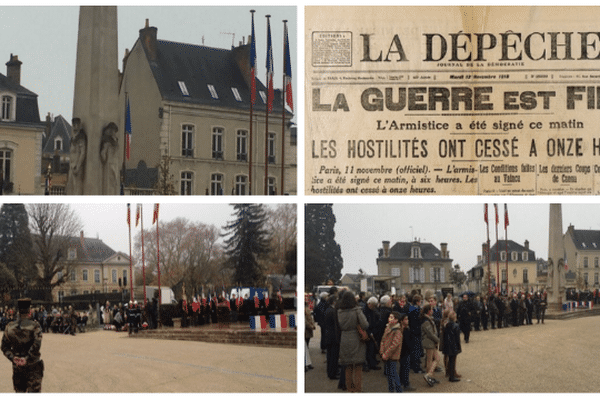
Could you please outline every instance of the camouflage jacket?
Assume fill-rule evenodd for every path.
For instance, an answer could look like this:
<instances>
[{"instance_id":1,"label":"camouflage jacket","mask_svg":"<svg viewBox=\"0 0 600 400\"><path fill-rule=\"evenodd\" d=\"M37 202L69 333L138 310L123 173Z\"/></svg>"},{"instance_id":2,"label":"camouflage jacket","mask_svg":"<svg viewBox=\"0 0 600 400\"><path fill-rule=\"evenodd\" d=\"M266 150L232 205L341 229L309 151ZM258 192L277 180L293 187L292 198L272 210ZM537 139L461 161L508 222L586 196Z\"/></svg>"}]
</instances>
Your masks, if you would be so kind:
<instances>
[{"instance_id":1,"label":"camouflage jacket","mask_svg":"<svg viewBox=\"0 0 600 400\"><path fill-rule=\"evenodd\" d=\"M28 366L37 362L41 359L40 349L42 340L42 330L40 324L36 321L28 319L21 320L14 321L8 324L5 329L1 344L1 349L5 356L12 362L15 357L26 357Z\"/></svg>"}]
</instances>

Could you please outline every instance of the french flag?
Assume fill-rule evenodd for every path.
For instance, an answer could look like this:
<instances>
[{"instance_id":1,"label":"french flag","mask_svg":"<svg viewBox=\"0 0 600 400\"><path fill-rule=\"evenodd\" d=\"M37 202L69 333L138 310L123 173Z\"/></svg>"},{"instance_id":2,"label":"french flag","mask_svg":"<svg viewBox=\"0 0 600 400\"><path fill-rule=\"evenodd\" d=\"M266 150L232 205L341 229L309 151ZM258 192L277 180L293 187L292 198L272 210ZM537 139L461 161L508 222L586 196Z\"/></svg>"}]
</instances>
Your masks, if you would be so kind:
<instances>
[{"instance_id":1,"label":"french flag","mask_svg":"<svg viewBox=\"0 0 600 400\"><path fill-rule=\"evenodd\" d=\"M131 118L130 107L129 98L127 98L126 103L126 119L125 123L126 143L126 157L128 161L130 158L131 141L132 137L132 129Z\"/></svg>"},{"instance_id":2,"label":"french flag","mask_svg":"<svg viewBox=\"0 0 600 400\"><path fill-rule=\"evenodd\" d=\"M271 329L273 329L277 331L287 330L289 326L288 323L287 316L283 314L278 314L280 315L271 315L270 318L269 324Z\"/></svg>"},{"instance_id":3,"label":"french flag","mask_svg":"<svg viewBox=\"0 0 600 400\"><path fill-rule=\"evenodd\" d=\"M251 104L254 105L256 101L256 50L255 39L254 18L254 14L252 11L252 31L250 51L251 71Z\"/></svg>"},{"instance_id":4,"label":"french flag","mask_svg":"<svg viewBox=\"0 0 600 400\"><path fill-rule=\"evenodd\" d=\"M285 102L290 108L293 112L293 104L292 81L292 73L290 52L289 45L287 25L284 26L285 31L284 38L284 76L286 96Z\"/></svg>"},{"instance_id":5,"label":"french flag","mask_svg":"<svg viewBox=\"0 0 600 400\"><path fill-rule=\"evenodd\" d=\"M269 327L266 320L266 318L263 314L263 316L252 316L249 318L250 324L250 328L253 330L267 330Z\"/></svg>"},{"instance_id":6,"label":"french flag","mask_svg":"<svg viewBox=\"0 0 600 400\"><path fill-rule=\"evenodd\" d=\"M267 96L267 106L268 112L272 112L273 101L274 97L273 76L273 55L271 37L270 23L270 19L267 19L267 58L266 60L268 89Z\"/></svg>"}]
</instances>

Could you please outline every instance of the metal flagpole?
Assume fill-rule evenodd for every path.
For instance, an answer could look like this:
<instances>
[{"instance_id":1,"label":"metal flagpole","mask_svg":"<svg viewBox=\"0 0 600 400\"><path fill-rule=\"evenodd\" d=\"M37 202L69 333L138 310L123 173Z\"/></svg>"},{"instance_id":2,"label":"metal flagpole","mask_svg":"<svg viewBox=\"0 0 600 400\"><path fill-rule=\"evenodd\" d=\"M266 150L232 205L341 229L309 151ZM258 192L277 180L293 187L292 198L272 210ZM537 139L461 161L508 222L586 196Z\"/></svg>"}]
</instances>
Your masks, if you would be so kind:
<instances>
[{"instance_id":1,"label":"metal flagpole","mask_svg":"<svg viewBox=\"0 0 600 400\"><path fill-rule=\"evenodd\" d=\"M497 203L494 203L495 213L495 219L496 245L497 243L496 250L496 255L497 275L496 274L498 280L499 277L499 253L498 232L498 222L499 224L498 212ZM496 290L497 294L499 292L499 288L497 284Z\"/></svg>"},{"instance_id":2,"label":"metal flagpole","mask_svg":"<svg viewBox=\"0 0 600 400\"><path fill-rule=\"evenodd\" d=\"M133 304L133 282L132 263L132 259L131 238L131 216L130 203L128 203L127 206L127 219L129 230L129 247L130 269L130 300Z\"/></svg>"},{"instance_id":3,"label":"metal flagpole","mask_svg":"<svg viewBox=\"0 0 600 400\"><path fill-rule=\"evenodd\" d=\"M254 14L255 10L250 10L252 16L251 49L250 53L251 71L251 89L250 116L249 143L249 162L248 193L250 196L252 193L252 160L253 128L253 110L255 102L256 92L255 81L256 83L256 56L255 41L254 18Z\"/></svg>"},{"instance_id":4,"label":"metal flagpole","mask_svg":"<svg viewBox=\"0 0 600 400\"><path fill-rule=\"evenodd\" d=\"M141 230L141 234L142 256L142 262L143 284L143 293L144 299L143 299L145 307L147 304L146 284L145 271L145 262L144 241L143 216L143 205L139 204L140 210Z\"/></svg>"},{"instance_id":5,"label":"metal flagpole","mask_svg":"<svg viewBox=\"0 0 600 400\"><path fill-rule=\"evenodd\" d=\"M269 133L268 129L269 123L269 113L272 106L273 98L272 94L273 92L273 78L272 74L273 68L273 63L270 28L270 15L266 15L267 21L267 62L266 60L267 67L267 103L265 125L266 123L265 132L265 167L264 190L264 195L269 195L268 190L268 151Z\"/></svg>"}]
</instances>

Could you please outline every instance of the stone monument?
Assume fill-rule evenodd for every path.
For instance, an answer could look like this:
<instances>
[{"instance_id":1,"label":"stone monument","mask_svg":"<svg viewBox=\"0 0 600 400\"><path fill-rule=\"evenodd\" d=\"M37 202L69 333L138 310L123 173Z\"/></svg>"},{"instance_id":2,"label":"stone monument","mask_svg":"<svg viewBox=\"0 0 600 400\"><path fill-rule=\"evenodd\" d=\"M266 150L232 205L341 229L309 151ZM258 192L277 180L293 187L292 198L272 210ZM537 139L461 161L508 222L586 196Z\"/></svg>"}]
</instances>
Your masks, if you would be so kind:
<instances>
[{"instance_id":1,"label":"stone monument","mask_svg":"<svg viewBox=\"0 0 600 400\"><path fill-rule=\"evenodd\" d=\"M550 204L549 219L549 236L548 259L548 279L550 284L548 290L548 309L556 311L562 309L562 304L564 292L564 281L560 282L563 274L564 266L564 246L562 228L562 211L561 204Z\"/></svg>"},{"instance_id":2,"label":"stone monument","mask_svg":"<svg viewBox=\"0 0 600 400\"><path fill-rule=\"evenodd\" d=\"M117 24L117 6L80 6L73 112L73 133L71 139L73 153L67 187L67 195L119 195L119 166L122 160L123 150L123 141L119 139L117 124L119 120L118 95L119 86Z\"/></svg>"}]
</instances>

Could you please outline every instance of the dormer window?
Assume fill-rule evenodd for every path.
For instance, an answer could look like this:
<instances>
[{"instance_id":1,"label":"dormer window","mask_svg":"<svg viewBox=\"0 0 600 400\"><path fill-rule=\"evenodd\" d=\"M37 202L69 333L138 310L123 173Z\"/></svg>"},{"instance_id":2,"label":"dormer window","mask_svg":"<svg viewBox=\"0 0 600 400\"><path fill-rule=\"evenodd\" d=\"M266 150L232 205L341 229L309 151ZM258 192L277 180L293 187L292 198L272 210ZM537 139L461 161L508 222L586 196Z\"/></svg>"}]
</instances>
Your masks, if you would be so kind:
<instances>
[{"instance_id":1,"label":"dormer window","mask_svg":"<svg viewBox=\"0 0 600 400\"><path fill-rule=\"evenodd\" d=\"M10 121L15 119L14 114L15 116L14 103L14 98L9 95L2 95L1 101L0 120L5 121Z\"/></svg>"},{"instance_id":2,"label":"dormer window","mask_svg":"<svg viewBox=\"0 0 600 400\"><path fill-rule=\"evenodd\" d=\"M420 247L418 246L413 246L411 249L411 258L421 258L421 254Z\"/></svg>"},{"instance_id":3,"label":"dormer window","mask_svg":"<svg viewBox=\"0 0 600 400\"><path fill-rule=\"evenodd\" d=\"M180 89L183 96L189 96L189 92L184 81L178 81L178 84Z\"/></svg>"},{"instance_id":4,"label":"dormer window","mask_svg":"<svg viewBox=\"0 0 600 400\"><path fill-rule=\"evenodd\" d=\"M265 103L266 105L267 101L266 94L264 91L259 91L259 93L264 104Z\"/></svg>"},{"instance_id":5,"label":"dormer window","mask_svg":"<svg viewBox=\"0 0 600 400\"><path fill-rule=\"evenodd\" d=\"M241 96L237 88L233 87L231 89L233 94L236 101L241 102L242 100Z\"/></svg>"},{"instance_id":6,"label":"dormer window","mask_svg":"<svg viewBox=\"0 0 600 400\"><path fill-rule=\"evenodd\" d=\"M523 262L524 261L528 261L528 251L527 253L526 251L522 253Z\"/></svg>"},{"instance_id":7,"label":"dormer window","mask_svg":"<svg viewBox=\"0 0 600 400\"><path fill-rule=\"evenodd\" d=\"M57 151L62 151L63 149L62 143L63 145L63 143L61 138L56 138L54 142L54 150Z\"/></svg>"},{"instance_id":8,"label":"dormer window","mask_svg":"<svg viewBox=\"0 0 600 400\"><path fill-rule=\"evenodd\" d=\"M72 247L68 249L68 260L73 260L77 258L77 251L75 247Z\"/></svg>"},{"instance_id":9,"label":"dormer window","mask_svg":"<svg viewBox=\"0 0 600 400\"><path fill-rule=\"evenodd\" d=\"M214 86L210 84L207 85L212 98L214 99L218 99L218 95Z\"/></svg>"}]
</instances>

